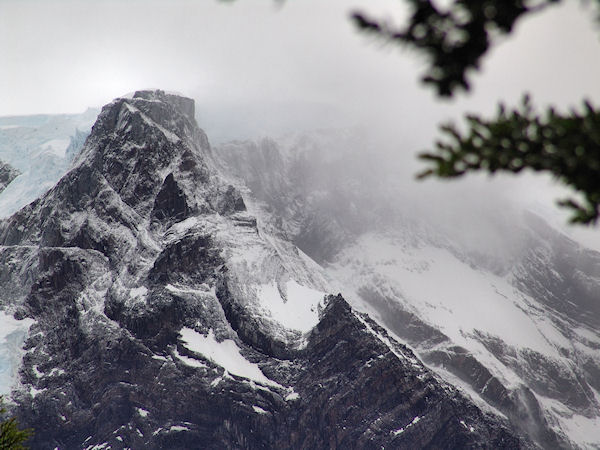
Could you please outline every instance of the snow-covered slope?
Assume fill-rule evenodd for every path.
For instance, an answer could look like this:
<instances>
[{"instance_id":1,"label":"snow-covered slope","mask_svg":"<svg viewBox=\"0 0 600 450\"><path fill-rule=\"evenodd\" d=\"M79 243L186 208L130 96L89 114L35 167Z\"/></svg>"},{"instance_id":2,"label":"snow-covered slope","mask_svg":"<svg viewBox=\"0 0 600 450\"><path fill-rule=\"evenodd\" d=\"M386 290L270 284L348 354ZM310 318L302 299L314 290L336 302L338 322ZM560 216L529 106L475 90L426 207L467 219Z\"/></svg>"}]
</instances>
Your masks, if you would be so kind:
<instances>
[{"instance_id":1,"label":"snow-covered slope","mask_svg":"<svg viewBox=\"0 0 600 450\"><path fill-rule=\"evenodd\" d=\"M523 282L515 282L524 269L522 265L515 267L515 272L500 276L478 268L468 261L461 261L451 251L422 242L415 246L395 235L370 233L362 236L355 245L343 251L330 270L346 289L348 297L363 305L399 336L410 343L427 362L450 380L461 385L476 399L487 403L501 413L520 421L520 426L546 445L550 437L543 431L547 426L561 436L586 447L600 442L600 410L597 371L600 360L598 329L556 310L518 286ZM523 410L521 396L527 396L528 410ZM573 316L578 317L577 307L573 305Z\"/></svg>"},{"instance_id":2,"label":"snow-covered slope","mask_svg":"<svg viewBox=\"0 0 600 450\"><path fill-rule=\"evenodd\" d=\"M0 395L3 396L10 393L10 389L17 381L18 370L21 363L21 359L23 355L22 346L29 328L33 322L31 319L17 320L9 314L0 310Z\"/></svg>"},{"instance_id":3,"label":"snow-covered slope","mask_svg":"<svg viewBox=\"0 0 600 450\"><path fill-rule=\"evenodd\" d=\"M5 189L0 189L0 218L8 216L40 196L53 186L68 169L73 157L81 148L98 113L97 109L90 108L82 114L64 115L47 115L0 117L0 160L18 170L18 176L11 178Z\"/></svg>"},{"instance_id":4,"label":"snow-covered slope","mask_svg":"<svg viewBox=\"0 0 600 450\"><path fill-rule=\"evenodd\" d=\"M466 392L483 407L509 419L515 428L545 448L569 447L600 448L600 254L584 248L545 223L543 219L526 211L482 209L461 219L473 235L444 222L431 220L445 216L427 214L427 201L442 201L430 196L412 197L393 187L394 179L373 168L372 150L354 134L322 131L284 138L280 141L238 142L223 145L215 151L228 171L244 181L258 200L264 202L272 220L278 219L299 248L316 257L324 266L333 283L354 306L376 317L391 333L410 345L437 373ZM482 227L473 227L469 221L481 221Z\"/></svg>"},{"instance_id":5,"label":"snow-covered slope","mask_svg":"<svg viewBox=\"0 0 600 450\"><path fill-rule=\"evenodd\" d=\"M190 367L203 368L207 363L192 356L199 353L228 373L267 383L257 363L244 359L245 345L280 358L307 347L307 333L318 323L325 306L325 293L340 291L358 309L376 317L392 335L409 344L432 369L472 397L483 408L510 420L515 428L545 447L598 448L600 423L600 257L562 235L534 214L514 214L508 225L495 229L496 243L487 242L489 235L459 239L442 223L436 224L420 213L419 201L389 187L389 178L376 166L367 139L355 130L290 135L277 141L231 142L211 151L205 136L186 129L163 114L152 116L137 110L131 97L116 129L128 137L138 126L153 130L149 138L165 141L165 150L186 140L203 143L202 168L191 179L183 167L191 163L187 156L167 164L160 157L149 164L134 163L136 155L149 141L138 135L124 143L122 157L95 158L102 172L114 178L94 193L104 200L88 211L76 198L87 191L57 186L56 193L32 207L40 213L34 222L25 222L21 213L2 231L9 242L22 242L3 251L4 271L25 284L11 287L3 294L11 313L19 310L14 300L26 298L40 263L34 245L74 245L112 255L107 266L92 257L94 270L103 273L123 258L129 262L116 275L96 277L79 295L86 332L103 323L110 328L114 320L139 333L156 333L157 311L177 311L165 298L169 296L191 302L221 302L224 314L236 318L234 330L215 324L213 315L169 333L179 336L180 344L166 356ZM53 187L82 147L98 111L91 110L81 115L0 118L0 158L21 171L0 194L0 214L6 217ZM218 296L219 289L209 282L198 283L191 273L172 274L169 259L192 258L188 252L219 247L219 264L227 268L226 296ZM17 384L18 348L31 322L20 322L5 314L6 331L0 340L0 375L5 393ZM39 381L27 387L34 398L43 393L44 378L63 373L67 368L55 366L41 373L41 366L26 359ZM74 163L80 172L92 158L91 145ZM140 195L155 179L162 180L155 197ZM237 308L228 298L243 299L243 315ZM194 112L184 100L180 106L188 117ZM55 207L58 198L65 202L68 213ZM217 181L205 181L206 174L220 173ZM223 357L212 354L215 345L223 350ZM160 352L153 355L155 362L166 357ZM163 292L152 284L161 281Z\"/></svg>"}]
</instances>

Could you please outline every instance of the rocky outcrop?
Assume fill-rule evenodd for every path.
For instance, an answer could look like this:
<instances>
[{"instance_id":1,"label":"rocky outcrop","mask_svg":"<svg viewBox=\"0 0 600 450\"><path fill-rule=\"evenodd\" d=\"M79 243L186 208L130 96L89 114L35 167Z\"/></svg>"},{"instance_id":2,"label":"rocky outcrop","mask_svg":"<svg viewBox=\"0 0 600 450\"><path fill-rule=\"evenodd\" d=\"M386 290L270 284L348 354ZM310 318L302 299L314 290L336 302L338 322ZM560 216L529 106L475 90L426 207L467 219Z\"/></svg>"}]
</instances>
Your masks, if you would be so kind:
<instances>
[{"instance_id":1,"label":"rocky outcrop","mask_svg":"<svg viewBox=\"0 0 600 450\"><path fill-rule=\"evenodd\" d=\"M0 192L2 192L10 182L16 178L20 173L19 171L8 164L4 163L0 160Z\"/></svg>"}]
</instances>

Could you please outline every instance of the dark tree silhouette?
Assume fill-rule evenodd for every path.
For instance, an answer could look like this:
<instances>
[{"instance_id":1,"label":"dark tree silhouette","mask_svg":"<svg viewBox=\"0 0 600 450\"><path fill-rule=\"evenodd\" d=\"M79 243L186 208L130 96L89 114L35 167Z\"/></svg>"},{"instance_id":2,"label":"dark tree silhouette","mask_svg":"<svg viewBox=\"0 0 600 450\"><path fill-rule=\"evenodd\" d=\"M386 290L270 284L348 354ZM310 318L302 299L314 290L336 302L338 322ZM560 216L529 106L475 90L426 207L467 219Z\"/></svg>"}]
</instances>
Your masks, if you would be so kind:
<instances>
[{"instance_id":1,"label":"dark tree silhouette","mask_svg":"<svg viewBox=\"0 0 600 450\"><path fill-rule=\"evenodd\" d=\"M458 177L469 172L481 170L491 173L506 171L517 173L525 169L550 173L580 194L582 201L571 197L557 203L572 210L571 222L595 224L600 214L600 112L585 100L582 110L561 114L550 108L543 114L537 113L526 95L523 104L508 112L502 104L495 118L488 120L474 114L466 117L467 132L462 133L452 124L441 126L443 138L436 142L435 150L422 153L419 157L429 163L430 167L419 174L420 178L435 176L446 178ZM431 0L406 0L411 9L409 23L402 28L359 11L352 13L352 19L360 29L386 40L413 48L427 56L429 65L422 79L425 84L434 87L439 96L450 97L460 90L468 90L470 86L468 75L479 68L480 62L495 40L512 31L517 20L532 13L540 11L562 0L454 0L447 9L439 9Z\"/></svg>"},{"instance_id":2,"label":"dark tree silhouette","mask_svg":"<svg viewBox=\"0 0 600 450\"><path fill-rule=\"evenodd\" d=\"M23 450L27 448L23 445L29 438L33 434L33 430L29 429L20 429L16 420L14 417L4 420L3 417L6 412L5 408L3 406L3 400L0 395L0 421L0 446L0 450Z\"/></svg>"},{"instance_id":3,"label":"dark tree silhouette","mask_svg":"<svg viewBox=\"0 0 600 450\"><path fill-rule=\"evenodd\" d=\"M495 40L504 34L510 33L518 19L534 12L540 11L553 4L558 3L562 0L540 0L536 1L518 0L454 0L448 9L439 9L431 0L405 0L411 10L409 22L406 27L398 27L386 21L373 18L360 11L352 13L353 20L360 29L376 35L383 39L413 48L427 55L429 65L422 79L424 83L434 86L440 96L450 97L459 89L469 90L470 85L466 73L479 68L480 61Z\"/></svg>"}]
</instances>

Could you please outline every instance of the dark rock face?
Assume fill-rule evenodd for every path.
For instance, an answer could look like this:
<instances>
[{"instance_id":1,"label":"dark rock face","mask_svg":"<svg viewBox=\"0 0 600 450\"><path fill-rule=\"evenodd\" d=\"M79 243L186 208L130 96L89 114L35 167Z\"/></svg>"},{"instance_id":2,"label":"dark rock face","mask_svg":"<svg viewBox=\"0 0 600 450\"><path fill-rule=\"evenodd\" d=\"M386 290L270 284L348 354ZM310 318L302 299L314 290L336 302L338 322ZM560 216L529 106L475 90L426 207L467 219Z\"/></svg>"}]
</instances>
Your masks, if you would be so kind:
<instances>
[{"instance_id":1,"label":"dark rock face","mask_svg":"<svg viewBox=\"0 0 600 450\"><path fill-rule=\"evenodd\" d=\"M194 286L204 283L214 284L216 276L215 269L224 264L219 254L219 249L215 247L209 235L188 235L165 248L156 259L149 273L148 278L151 282L161 285L171 283L182 283L188 286Z\"/></svg>"},{"instance_id":2,"label":"dark rock face","mask_svg":"<svg viewBox=\"0 0 600 450\"><path fill-rule=\"evenodd\" d=\"M11 395L16 403L14 411L22 424L36 429L31 448L176 448L521 448L529 445L507 429L499 418L487 415L425 368L406 347L399 344L367 316L355 313L340 295L327 297L317 325L307 334L287 329L262 311L247 280L264 279L266 283L296 275L309 285L312 276L292 246L260 232L255 219L247 214L241 193L221 179L214 166L206 137L193 120L193 101L158 91L143 91L128 99L118 99L104 108L71 171L46 195L0 224L0 305L35 320L26 342L19 386ZM254 261L246 273L239 268L247 259ZM209 342L216 353L194 345Z\"/></svg>"},{"instance_id":3,"label":"dark rock face","mask_svg":"<svg viewBox=\"0 0 600 450\"><path fill-rule=\"evenodd\" d=\"M185 194L177 184L172 174L169 174L165 179L161 188L155 200L152 212L153 217L160 221L170 220L174 222L180 221L188 217L189 212L189 208L186 201Z\"/></svg>"},{"instance_id":4,"label":"dark rock face","mask_svg":"<svg viewBox=\"0 0 600 450\"><path fill-rule=\"evenodd\" d=\"M483 416L475 406L469 403L454 389L437 384L433 375L419 364L410 350L394 342L384 330L366 316L360 318L354 315L346 302L339 296L331 298L322 320L314 330L308 349L308 379L300 379L299 386L312 387L312 393L308 395L311 408L300 417L304 428L322 431L324 423L331 432L309 434L302 443L303 448L379 448L389 446L396 448L508 448L522 446L519 440L498 426L493 418ZM365 330L379 339L365 339ZM339 371L338 361L344 361L344 372ZM319 381L318 389L314 389L315 378ZM473 428L472 423L481 424ZM340 423L349 425L340 427Z\"/></svg>"},{"instance_id":5,"label":"dark rock face","mask_svg":"<svg viewBox=\"0 0 600 450\"><path fill-rule=\"evenodd\" d=\"M19 171L8 164L4 163L0 160L0 192L2 192L11 181L15 178L21 173Z\"/></svg>"}]
</instances>

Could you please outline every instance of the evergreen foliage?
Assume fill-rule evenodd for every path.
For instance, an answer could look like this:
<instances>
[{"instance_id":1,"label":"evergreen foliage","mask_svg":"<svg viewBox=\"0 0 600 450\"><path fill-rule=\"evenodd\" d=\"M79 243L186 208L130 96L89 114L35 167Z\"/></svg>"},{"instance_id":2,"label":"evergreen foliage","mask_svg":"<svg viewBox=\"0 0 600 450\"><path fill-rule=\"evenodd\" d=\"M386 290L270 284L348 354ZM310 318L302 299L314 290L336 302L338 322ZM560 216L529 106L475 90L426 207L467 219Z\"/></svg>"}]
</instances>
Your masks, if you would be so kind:
<instances>
[{"instance_id":1,"label":"evergreen foliage","mask_svg":"<svg viewBox=\"0 0 600 450\"><path fill-rule=\"evenodd\" d=\"M571 222L589 224L596 223L600 214L600 112L585 100L583 112L557 113L552 107L542 115L537 114L526 95L523 104L508 113L502 104L495 118L487 120L477 115L468 115L466 119L467 131L462 133L452 124L442 125L441 130L444 138L438 141L434 151L423 152L420 157L431 165L419 177L437 176L444 178L458 177L469 172L482 170L493 174L499 171L518 173L524 169L549 173L580 194L583 200L569 198L559 201L559 205L572 209ZM359 28L386 40L413 48L427 56L429 65L422 79L426 85L432 85L441 97L451 97L458 89L469 90L468 72L479 68L480 61L495 40L504 34L510 33L518 19L533 12L539 11L562 0L453 0L447 8L439 8L430 0L406 0L412 10L407 27L398 28L385 21L374 19L361 12L356 12L351 16Z\"/></svg>"},{"instance_id":2,"label":"evergreen foliage","mask_svg":"<svg viewBox=\"0 0 600 450\"><path fill-rule=\"evenodd\" d=\"M434 87L440 96L448 97L453 95L457 89L469 89L470 85L466 73L479 68L480 61L495 40L511 32L518 19L531 13L539 11L562 0L453 0L449 8L439 8L432 0L405 0L410 9L410 18L407 27L398 27L385 20L375 19L360 11L353 12L352 19L360 29L389 41L413 48L426 55L428 60L428 67L422 79L425 83Z\"/></svg>"},{"instance_id":3,"label":"evergreen foliage","mask_svg":"<svg viewBox=\"0 0 600 450\"><path fill-rule=\"evenodd\" d=\"M0 422L0 450L23 450L27 448L23 445L33 433L33 429L20 429L15 418L13 417ZM0 395L0 416L4 416L6 411L2 404L3 399Z\"/></svg>"},{"instance_id":4,"label":"evergreen foliage","mask_svg":"<svg viewBox=\"0 0 600 450\"><path fill-rule=\"evenodd\" d=\"M470 171L483 170L492 174L498 171L518 173L525 169L551 173L559 180L581 194L583 201L570 198L559 201L559 205L572 209L571 223L595 223L599 217L600 195L600 111L585 101L583 112L572 111L569 115L558 114L551 107L543 116L537 114L526 95L521 106L508 112L502 104L495 118L489 121L472 114L466 117L467 131L463 133L453 125L445 125L440 128L447 139L436 141L436 151L422 153L419 158L432 163L432 167L419 174L421 178L433 175L444 178L458 177Z\"/></svg>"}]
</instances>

